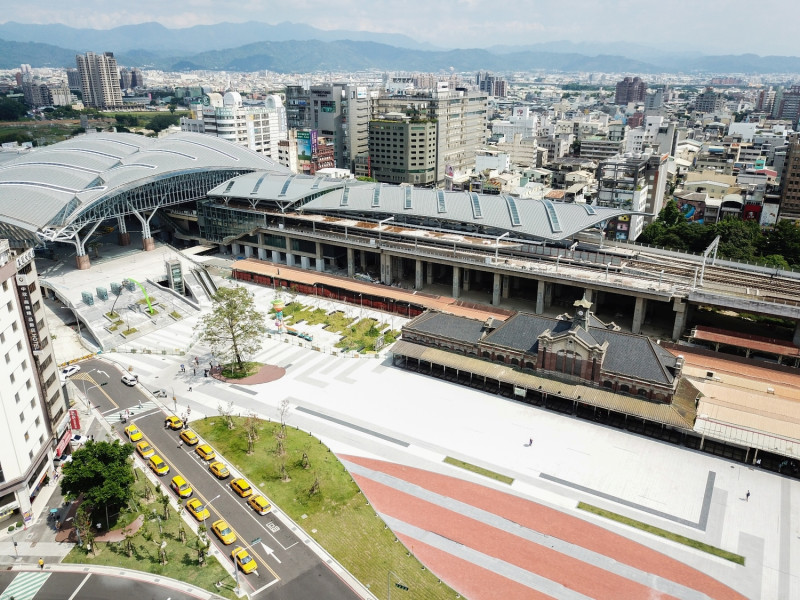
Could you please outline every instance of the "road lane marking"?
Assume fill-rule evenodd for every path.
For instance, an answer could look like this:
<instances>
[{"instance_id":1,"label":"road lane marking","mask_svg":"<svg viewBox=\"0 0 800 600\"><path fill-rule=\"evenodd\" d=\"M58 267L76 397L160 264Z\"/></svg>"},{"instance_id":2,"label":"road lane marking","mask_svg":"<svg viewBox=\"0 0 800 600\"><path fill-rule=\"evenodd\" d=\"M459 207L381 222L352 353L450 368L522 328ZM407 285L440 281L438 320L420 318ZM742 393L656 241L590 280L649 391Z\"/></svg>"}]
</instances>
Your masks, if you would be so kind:
<instances>
[{"instance_id":1,"label":"road lane marking","mask_svg":"<svg viewBox=\"0 0 800 600\"><path fill-rule=\"evenodd\" d=\"M90 573L86 575L86 576L78 586L73 593L68 599L69 600L73 600L92 575L91 573Z\"/></svg>"}]
</instances>

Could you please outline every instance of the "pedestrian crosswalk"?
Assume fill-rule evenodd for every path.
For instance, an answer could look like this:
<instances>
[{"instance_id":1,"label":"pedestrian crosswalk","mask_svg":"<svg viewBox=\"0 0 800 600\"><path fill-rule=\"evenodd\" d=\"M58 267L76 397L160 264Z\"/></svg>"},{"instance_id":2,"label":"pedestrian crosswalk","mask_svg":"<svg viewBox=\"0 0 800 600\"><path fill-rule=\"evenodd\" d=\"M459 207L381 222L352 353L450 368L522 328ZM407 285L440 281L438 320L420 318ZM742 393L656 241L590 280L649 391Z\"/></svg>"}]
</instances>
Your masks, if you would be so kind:
<instances>
[{"instance_id":1,"label":"pedestrian crosswalk","mask_svg":"<svg viewBox=\"0 0 800 600\"><path fill-rule=\"evenodd\" d=\"M45 583L51 573L37 572L22 572L14 578L9 586L0 593L0 600L32 600L37 593Z\"/></svg>"},{"instance_id":2,"label":"pedestrian crosswalk","mask_svg":"<svg viewBox=\"0 0 800 600\"><path fill-rule=\"evenodd\" d=\"M120 409L116 408L106 411L103 414L108 421L121 420L121 417L130 420L136 419L136 416L160 409L160 405L153 401L149 401L127 408Z\"/></svg>"}]
</instances>

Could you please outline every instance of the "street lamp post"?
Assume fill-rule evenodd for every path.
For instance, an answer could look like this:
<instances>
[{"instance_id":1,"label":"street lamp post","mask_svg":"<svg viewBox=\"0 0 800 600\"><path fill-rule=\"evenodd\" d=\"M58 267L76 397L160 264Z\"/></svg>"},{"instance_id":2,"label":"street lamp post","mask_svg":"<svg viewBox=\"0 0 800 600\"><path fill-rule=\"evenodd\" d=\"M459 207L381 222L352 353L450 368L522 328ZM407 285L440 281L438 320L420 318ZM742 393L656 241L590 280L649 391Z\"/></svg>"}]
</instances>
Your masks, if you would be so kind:
<instances>
[{"instance_id":1,"label":"street lamp post","mask_svg":"<svg viewBox=\"0 0 800 600\"><path fill-rule=\"evenodd\" d=\"M555 272L558 272L559 265L560 259L564 257L564 255L563 254L559 254L557 257L556 264Z\"/></svg>"},{"instance_id":2,"label":"street lamp post","mask_svg":"<svg viewBox=\"0 0 800 600\"><path fill-rule=\"evenodd\" d=\"M608 281L609 273L609 268L612 263L610 262L609 261L606 265L606 278L605 276L606 281Z\"/></svg>"},{"instance_id":3,"label":"street lamp post","mask_svg":"<svg viewBox=\"0 0 800 600\"><path fill-rule=\"evenodd\" d=\"M499 256L499 244L501 239L505 237L510 235L510 232L506 232L498 237L497 237L496 241L495 262L496 263L497 263Z\"/></svg>"},{"instance_id":4,"label":"street lamp post","mask_svg":"<svg viewBox=\"0 0 800 600\"><path fill-rule=\"evenodd\" d=\"M207 502L205 503L204 508L207 509L211 506L211 503L220 497L220 494L219 494ZM203 520L203 526L206 527L206 523L207 517L206 515Z\"/></svg>"}]
</instances>

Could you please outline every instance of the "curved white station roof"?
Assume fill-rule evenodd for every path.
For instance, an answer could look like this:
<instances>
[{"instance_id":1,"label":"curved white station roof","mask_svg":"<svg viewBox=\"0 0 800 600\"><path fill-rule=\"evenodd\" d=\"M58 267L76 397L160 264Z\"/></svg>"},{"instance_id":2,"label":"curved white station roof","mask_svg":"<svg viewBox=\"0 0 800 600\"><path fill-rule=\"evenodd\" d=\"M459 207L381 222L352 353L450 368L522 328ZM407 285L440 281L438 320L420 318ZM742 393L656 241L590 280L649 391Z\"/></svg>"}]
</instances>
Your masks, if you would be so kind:
<instances>
[{"instance_id":1,"label":"curved white station roof","mask_svg":"<svg viewBox=\"0 0 800 600\"><path fill-rule=\"evenodd\" d=\"M154 139L127 133L100 133L83 135L49 146L38 148L18 157L0 164L0 221L34 233L47 226L65 226L74 220L87 208L143 183L177 174L218 170L250 169L289 173L286 168L271 160L246 148L212 136L185 132Z\"/></svg>"},{"instance_id":2,"label":"curved white station roof","mask_svg":"<svg viewBox=\"0 0 800 600\"><path fill-rule=\"evenodd\" d=\"M302 175L286 175L258 173L249 173L238 177L216 187L208 192L208 196L244 199L252 204L272 201L283 205L283 210L348 214L355 213L368 217L372 212L377 220L387 215L417 217L448 222L467 223L477 226L547 240L562 240L599 223L618 216L632 214L629 210L593 206L580 203L565 203L546 200L523 199L507 196L448 191Z\"/></svg>"}]
</instances>

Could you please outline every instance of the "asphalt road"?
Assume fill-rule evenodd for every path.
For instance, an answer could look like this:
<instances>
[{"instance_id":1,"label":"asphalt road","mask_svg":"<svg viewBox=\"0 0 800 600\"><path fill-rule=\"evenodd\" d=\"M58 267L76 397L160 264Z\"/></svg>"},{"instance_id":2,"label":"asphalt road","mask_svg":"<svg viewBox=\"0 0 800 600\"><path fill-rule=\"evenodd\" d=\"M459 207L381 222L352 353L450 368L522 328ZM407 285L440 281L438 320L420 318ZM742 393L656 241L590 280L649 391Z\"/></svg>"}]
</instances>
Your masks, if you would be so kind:
<instances>
[{"instance_id":1,"label":"asphalt road","mask_svg":"<svg viewBox=\"0 0 800 600\"><path fill-rule=\"evenodd\" d=\"M208 504L211 514L206 523L213 544L225 560L231 560L230 552L237 545L245 546L258 563L257 574L239 574L240 583L251 598L288 599L303 599L324 597L328 600L350 600L359 598L307 545L307 537L301 530L293 531L292 526L273 514L259 516L229 486L230 478L220 481L208 470L207 463L194 452L194 447L178 447L179 432L165 429L164 422L166 416L140 384L132 388L121 382L122 371L110 363L94 359L81 362L83 380L74 380L80 388L86 383L86 392L91 402L112 425L122 439L126 439L120 415L130 410L129 424L134 421L156 451L170 465L170 473L160 479L167 487L173 475L181 475L193 486L193 496ZM212 522L220 518L225 519L236 534L237 541L226 547L210 531ZM251 485L258 488L269 498L269 491L257 481L250 481Z\"/></svg>"}]
</instances>

